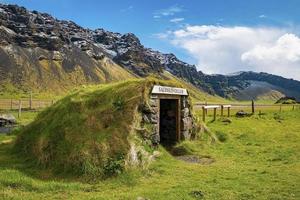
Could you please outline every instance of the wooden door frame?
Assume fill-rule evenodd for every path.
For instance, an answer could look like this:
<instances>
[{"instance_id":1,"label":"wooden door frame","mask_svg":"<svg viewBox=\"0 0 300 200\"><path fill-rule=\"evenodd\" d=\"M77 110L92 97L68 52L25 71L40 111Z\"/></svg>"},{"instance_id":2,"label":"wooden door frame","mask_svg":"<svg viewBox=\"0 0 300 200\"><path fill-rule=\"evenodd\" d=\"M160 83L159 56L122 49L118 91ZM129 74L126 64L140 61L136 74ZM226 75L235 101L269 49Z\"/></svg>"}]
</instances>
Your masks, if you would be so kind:
<instances>
[{"instance_id":1,"label":"wooden door frame","mask_svg":"<svg viewBox=\"0 0 300 200\"><path fill-rule=\"evenodd\" d=\"M158 97L159 102L158 109L158 127L159 135L161 134L160 131L160 100L176 100L177 105L176 116L176 140L179 141L180 141L181 137L181 104L181 96L177 95L166 95L160 94L162 95L157 95Z\"/></svg>"}]
</instances>

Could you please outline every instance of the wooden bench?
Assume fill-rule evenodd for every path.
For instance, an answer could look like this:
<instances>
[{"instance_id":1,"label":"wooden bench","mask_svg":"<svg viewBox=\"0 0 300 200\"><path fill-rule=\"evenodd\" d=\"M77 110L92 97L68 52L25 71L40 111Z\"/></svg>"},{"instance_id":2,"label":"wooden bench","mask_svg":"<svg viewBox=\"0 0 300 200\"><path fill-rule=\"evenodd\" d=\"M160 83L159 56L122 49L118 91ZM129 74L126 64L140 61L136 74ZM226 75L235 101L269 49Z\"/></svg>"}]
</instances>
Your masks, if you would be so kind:
<instances>
[{"instance_id":1,"label":"wooden bench","mask_svg":"<svg viewBox=\"0 0 300 200\"><path fill-rule=\"evenodd\" d=\"M227 109L227 116L230 117L230 108L233 106L229 105L209 105L207 106L203 106L202 108L203 112L202 117L204 123L205 121L205 120L208 108L209 109L214 109L213 120L214 122L216 119L216 113L217 109L221 107L221 117L223 117L224 113L224 109Z\"/></svg>"},{"instance_id":2,"label":"wooden bench","mask_svg":"<svg viewBox=\"0 0 300 200\"><path fill-rule=\"evenodd\" d=\"M216 118L216 112L217 108L221 108L220 107L219 105L210 105L208 106L204 106L202 107L203 111L203 122L205 122L205 120L206 114L208 109L214 109L214 118L213 119L215 122Z\"/></svg>"},{"instance_id":3,"label":"wooden bench","mask_svg":"<svg viewBox=\"0 0 300 200\"><path fill-rule=\"evenodd\" d=\"M221 105L221 117L223 117L224 108L227 108L227 117L230 117L230 111L231 105Z\"/></svg>"}]
</instances>

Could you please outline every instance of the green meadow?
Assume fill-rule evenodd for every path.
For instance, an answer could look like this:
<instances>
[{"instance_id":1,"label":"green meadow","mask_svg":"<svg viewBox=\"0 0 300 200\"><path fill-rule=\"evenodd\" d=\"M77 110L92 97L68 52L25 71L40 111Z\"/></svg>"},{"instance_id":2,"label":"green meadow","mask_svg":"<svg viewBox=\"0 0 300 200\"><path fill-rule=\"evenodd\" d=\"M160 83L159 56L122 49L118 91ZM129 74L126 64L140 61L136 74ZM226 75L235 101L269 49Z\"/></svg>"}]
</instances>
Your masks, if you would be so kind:
<instances>
[{"instance_id":1,"label":"green meadow","mask_svg":"<svg viewBox=\"0 0 300 200\"><path fill-rule=\"evenodd\" d=\"M214 123L208 119L207 123L208 131L202 133L196 141L183 142L177 145L177 148L183 150L186 155L190 154L202 158L210 159L212 162L199 164L178 160L162 147L159 147L160 155L146 170L138 169L127 171L116 177L112 177L104 180L98 180L88 181L68 176L55 176L46 169L38 168L14 153L12 149L16 135L0 135L0 199L108 199L136 199L141 198L154 200L177 199L250 199L295 200L300 198L300 113L298 109L293 111L285 111L280 113L275 111L269 111L260 115L256 114L250 117L241 118L231 117L230 121L217 119ZM24 115L23 123L33 120L35 113Z\"/></svg>"}]
</instances>

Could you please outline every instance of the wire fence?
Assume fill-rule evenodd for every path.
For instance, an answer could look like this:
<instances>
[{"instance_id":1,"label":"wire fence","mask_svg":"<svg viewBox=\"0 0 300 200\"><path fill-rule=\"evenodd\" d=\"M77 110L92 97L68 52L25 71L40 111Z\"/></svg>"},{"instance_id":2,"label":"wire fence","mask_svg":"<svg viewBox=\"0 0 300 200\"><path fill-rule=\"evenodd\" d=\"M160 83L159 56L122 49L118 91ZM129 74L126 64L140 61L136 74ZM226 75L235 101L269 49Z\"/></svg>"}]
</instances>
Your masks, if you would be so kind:
<instances>
[{"instance_id":1,"label":"wire fence","mask_svg":"<svg viewBox=\"0 0 300 200\"><path fill-rule=\"evenodd\" d=\"M50 106L54 104L56 102L53 100L47 100L29 99L0 99L0 110L39 110Z\"/></svg>"},{"instance_id":2,"label":"wire fence","mask_svg":"<svg viewBox=\"0 0 300 200\"><path fill-rule=\"evenodd\" d=\"M0 134L3 133L7 133L11 132L14 128L21 126L23 126L29 123L44 109L54 104L56 100L47 99L45 100L27 98L27 99L23 98L25 99L0 99L0 115L2 114L12 116L18 121L16 122L18 123L7 126L0 126Z\"/></svg>"}]
</instances>

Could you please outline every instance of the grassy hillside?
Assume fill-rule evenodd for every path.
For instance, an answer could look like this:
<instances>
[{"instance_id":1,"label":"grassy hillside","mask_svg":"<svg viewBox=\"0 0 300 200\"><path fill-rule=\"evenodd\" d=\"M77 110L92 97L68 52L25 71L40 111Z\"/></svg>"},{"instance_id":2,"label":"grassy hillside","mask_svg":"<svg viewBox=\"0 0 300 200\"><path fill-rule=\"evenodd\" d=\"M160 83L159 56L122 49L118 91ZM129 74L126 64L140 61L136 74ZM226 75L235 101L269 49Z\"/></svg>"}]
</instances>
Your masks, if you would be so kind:
<instances>
[{"instance_id":1,"label":"grassy hillside","mask_svg":"<svg viewBox=\"0 0 300 200\"><path fill-rule=\"evenodd\" d=\"M2 62L0 64L0 98L21 97L28 97L29 92L31 91L36 94L37 97L49 98L58 95L63 95L69 90L79 86L92 84L107 83L123 80L136 77L137 76L115 63L107 57L103 57L102 59L95 59L91 58L85 53L77 49L65 50L65 53L54 52L38 48L24 48L13 45L9 46L0 46L0 57ZM12 52L18 52L17 54L13 54ZM62 59L64 55L66 58Z\"/></svg>"},{"instance_id":2,"label":"grassy hillside","mask_svg":"<svg viewBox=\"0 0 300 200\"><path fill-rule=\"evenodd\" d=\"M173 157L161 147L161 156L151 165L149 170L138 170L129 171L115 178L110 178L104 181L98 181L90 183L82 182L72 178L62 179L54 176L46 170L38 169L11 153L11 149L16 136L0 136L0 197L4 199L67 199L136 199L140 197L152 199L233 199L273 199L288 200L299 199L300 195L299 187L300 177L299 145L300 141L300 114L299 110L280 113L269 112L262 116L255 115L251 117L239 119L232 117L232 123L228 124L218 121L208 124L209 129L219 138L220 142L212 142L211 138L206 134L196 141L179 144L192 154L207 158L212 158L215 162L205 165L184 162Z\"/></svg>"}]
</instances>

